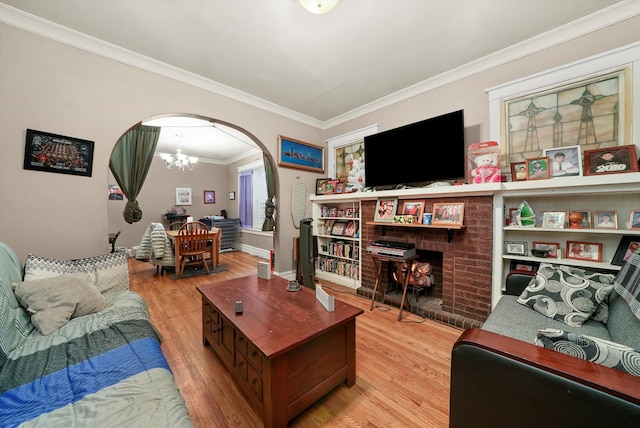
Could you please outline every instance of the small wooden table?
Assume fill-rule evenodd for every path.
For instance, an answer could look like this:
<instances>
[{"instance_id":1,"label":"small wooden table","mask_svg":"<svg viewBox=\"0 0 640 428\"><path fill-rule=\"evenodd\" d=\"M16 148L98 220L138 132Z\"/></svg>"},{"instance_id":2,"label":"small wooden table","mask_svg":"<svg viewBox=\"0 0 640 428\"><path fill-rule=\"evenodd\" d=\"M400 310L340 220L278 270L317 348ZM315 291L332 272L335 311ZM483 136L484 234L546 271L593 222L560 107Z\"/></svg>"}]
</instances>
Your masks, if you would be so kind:
<instances>
[{"instance_id":1,"label":"small wooden table","mask_svg":"<svg viewBox=\"0 0 640 428\"><path fill-rule=\"evenodd\" d=\"M400 321L406 296L406 292L408 287L409 274L413 261L420 256L416 255L406 258L389 256L377 254L369 254L373 259L376 277L371 301L370 310L373 310L376 293L380 281L383 262L403 262L408 264L407 274L404 275L404 278L400 277L399 279L403 289L402 299L400 305L400 309L398 317L398 321Z\"/></svg>"},{"instance_id":2,"label":"small wooden table","mask_svg":"<svg viewBox=\"0 0 640 428\"><path fill-rule=\"evenodd\" d=\"M355 318L364 311L336 299L334 312L329 312L316 300L314 290L304 287L298 292L285 291L288 281L274 275L269 281L253 275L196 287L202 295L203 345L209 345L229 370L251 404L262 417L265 427L286 427L289 421L343 381L350 388L356 381ZM243 312L236 315L234 303L242 299Z\"/></svg>"},{"instance_id":3,"label":"small wooden table","mask_svg":"<svg viewBox=\"0 0 640 428\"><path fill-rule=\"evenodd\" d=\"M220 229L213 227L209 233L212 244L210 250L210 255L212 262L212 268L214 269L218 266L219 262L219 247L220 243L219 238ZM175 237L179 234L179 230L167 230L166 233L169 238L175 243ZM180 250L179 246L174 245L175 253L175 258L177 264L180 259Z\"/></svg>"}]
</instances>

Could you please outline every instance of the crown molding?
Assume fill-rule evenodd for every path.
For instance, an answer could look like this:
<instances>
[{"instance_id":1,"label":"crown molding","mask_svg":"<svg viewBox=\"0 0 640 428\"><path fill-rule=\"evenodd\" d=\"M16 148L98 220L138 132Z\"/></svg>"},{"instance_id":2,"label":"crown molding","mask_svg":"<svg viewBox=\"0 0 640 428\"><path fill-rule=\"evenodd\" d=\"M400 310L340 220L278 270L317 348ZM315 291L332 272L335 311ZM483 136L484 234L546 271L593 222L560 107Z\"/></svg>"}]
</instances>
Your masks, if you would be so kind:
<instances>
[{"instance_id":1,"label":"crown molding","mask_svg":"<svg viewBox=\"0 0 640 428\"><path fill-rule=\"evenodd\" d=\"M327 129L451 83L474 75L612 25L640 14L640 3L636 0L626 0L578 20L469 63L386 96L328 120L321 121L236 89L186 71L51 22L0 3L0 21L15 27L134 67L166 77L299 122L323 130Z\"/></svg>"}]
</instances>

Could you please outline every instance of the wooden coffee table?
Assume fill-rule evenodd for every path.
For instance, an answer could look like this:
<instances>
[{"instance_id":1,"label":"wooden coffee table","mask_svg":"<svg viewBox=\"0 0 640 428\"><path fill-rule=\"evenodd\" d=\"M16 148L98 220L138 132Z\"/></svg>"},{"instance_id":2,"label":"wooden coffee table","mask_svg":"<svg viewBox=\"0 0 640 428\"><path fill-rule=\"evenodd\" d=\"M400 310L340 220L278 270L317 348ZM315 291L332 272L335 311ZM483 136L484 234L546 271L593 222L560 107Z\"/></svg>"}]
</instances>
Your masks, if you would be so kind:
<instances>
[{"instance_id":1,"label":"wooden coffee table","mask_svg":"<svg viewBox=\"0 0 640 428\"><path fill-rule=\"evenodd\" d=\"M329 312L316 300L314 291L304 287L298 292L286 292L287 280L274 276L269 281L254 275L196 287L202 295L203 343L210 346L229 370L251 404L262 417L266 427L286 427L289 421L343 381L349 387L354 386L356 377L355 338L355 319L363 310L336 300L334 312ZM242 299L243 314L236 314L234 303Z\"/></svg>"}]
</instances>

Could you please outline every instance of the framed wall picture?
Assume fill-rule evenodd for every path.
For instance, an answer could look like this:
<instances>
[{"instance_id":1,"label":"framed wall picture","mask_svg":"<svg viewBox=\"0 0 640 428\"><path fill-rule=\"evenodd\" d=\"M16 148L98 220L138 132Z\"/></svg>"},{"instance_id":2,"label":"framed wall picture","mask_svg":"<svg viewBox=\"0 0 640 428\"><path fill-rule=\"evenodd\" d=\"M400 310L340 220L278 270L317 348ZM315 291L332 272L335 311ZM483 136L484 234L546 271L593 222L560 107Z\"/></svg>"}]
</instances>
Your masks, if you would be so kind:
<instances>
[{"instance_id":1,"label":"framed wall picture","mask_svg":"<svg viewBox=\"0 0 640 428\"><path fill-rule=\"evenodd\" d=\"M191 188L176 188L176 205L192 205L192 195Z\"/></svg>"},{"instance_id":2,"label":"framed wall picture","mask_svg":"<svg viewBox=\"0 0 640 428\"><path fill-rule=\"evenodd\" d=\"M278 137L278 165L285 167L306 170L315 172L324 173L324 147L315 145L291 138L280 135Z\"/></svg>"},{"instance_id":3,"label":"framed wall picture","mask_svg":"<svg viewBox=\"0 0 640 428\"><path fill-rule=\"evenodd\" d=\"M374 221L381 222L392 222L397 210L398 200L397 198L391 198L383 199L385 198L377 200L376 210L374 216Z\"/></svg>"},{"instance_id":4,"label":"framed wall picture","mask_svg":"<svg viewBox=\"0 0 640 428\"><path fill-rule=\"evenodd\" d=\"M566 219L566 212L562 211L546 211L543 213L542 226L544 228L564 228Z\"/></svg>"},{"instance_id":5,"label":"framed wall picture","mask_svg":"<svg viewBox=\"0 0 640 428\"><path fill-rule=\"evenodd\" d=\"M602 251L603 245L600 243L587 242L571 241L567 241L566 248L566 257L570 259L587 260L600 262L602 259Z\"/></svg>"},{"instance_id":6,"label":"framed wall picture","mask_svg":"<svg viewBox=\"0 0 640 428\"><path fill-rule=\"evenodd\" d=\"M30 170L58 173L91 177L94 151L94 142L30 129L27 128L23 169Z\"/></svg>"},{"instance_id":7,"label":"framed wall picture","mask_svg":"<svg viewBox=\"0 0 640 428\"><path fill-rule=\"evenodd\" d=\"M581 148L579 145L556 148L544 149L544 155L549 158L550 166L550 176L553 178L571 176L582 176L582 163Z\"/></svg>"},{"instance_id":8,"label":"framed wall picture","mask_svg":"<svg viewBox=\"0 0 640 428\"><path fill-rule=\"evenodd\" d=\"M432 225L457 225L461 226L463 224L464 212L464 203L460 202L461 203L433 203L433 214Z\"/></svg>"},{"instance_id":9,"label":"framed wall picture","mask_svg":"<svg viewBox=\"0 0 640 428\"><path fill-rule=\"evenodd\" d=\"M603 149L587 150L584 155L585 171L585 175L597 175L618 173L635 172L639 172L638 161L636 155L635 145L628 145L624 146L611 147Z\"/></svg>"},{"instance_id":10,"label":"framed wall picture","mask_svg":"<svg viewBox=\"0 0 640 428\"><path fill-rule=\"evenodd\" d=\"M622 266L631 255L635 252L640 250L640 236L634 236L625 235L621 239L613 258L611 264L619 266Z\"/></svg>"},{"instance_id":11,"label":"framed wall picture","mask_svg":"<svg viewBox=\"0 0 640 428\"><path fill-rule=\"evenodd\" d=\"M627 227L630 229L640 230L640 210L632 210L630 214L629 226Z\"/></svg>"},{"instance_id":12,"label":"framed wall picture","mask_svg":"<svg viewBox=\"0 0 640 428\"><path fill-rule=\"evenodd\" d=\"M526 179L529 180L547 179L550 178L549 163L549 157L539 157L539 158L526 159L527 169L527 175Z\"/></svg>"},{"instance_id":13,"label":"framed wall picture","mask_svg":"<svg viewBox=\"0 0 640 428\"><path fill-rule=\"evenodd\" d=\"M618 229L617 222L617 211L613 210L611 211L595 211L594 216L594 225L596 229Z\"/></svg>"},{"instance_id":14,"label":"framed wall picture","mask_svg":"<svg viewBox=\"0 0 640 428\"><path fill-rule=\"evenodd\" d=\"M532 242L532 249L540 250L544 250L548 251L547 256L549 257L556 258L558 253L559 248L560 250L560 244L558 243L544 242L534 242L536 241Z\"/></svg>"},{"instance_id":15,"label":"framed wall picture","mask_svg":"<svg viewBox=\"0 0 640 428\"><path fill-rule=\"evenodd\" d=\"M504 241L504 253L509 255L513 255L528 256L528 247L527 242L521 241Z\"/></svg>"},{"instance_id":16,"label":"framed wall picture","mask_svg":"<svg viewBox=\"0 0 640 428\"><path fill-rule=\"evenodd\" d=\"M510 164L512 181L523 181L527 179L527 167L526 162L514 162Z\"/></svg>"},{"instance_id":17,"label":"framed wall picture","mask_svg":"<svg viewBox=\"0 0 640 428\"><path fill-rule=\"evenodd\" d=\"M211 190L205 190L204 192L203 190L204 204L214 204L215 202L215 191Z\"/></svg>"},{"instance_id":18,"label":"framed wall picture","mask_svg":"<svg viewBox=\"0 0 640 428\"><path fill-rule=\"evenodd\" d=\"M424 210L425 200L402 200L402 204L401 208L398 213L402 215L411 215L414 219L414 223L420 223L422 220L422 214Z\"/></svg>"},{"instance_id":19,"label":"framed wall picture","mask_svg":"<svg viewBox=\"0 0 640 428\"><path fill-rule=\"evenodd\" d=\"M231 200L235 200L235 196L236 196L234 191L230 191L232 192L229 192L229 199Z\"/></svg>"}]
</instances>

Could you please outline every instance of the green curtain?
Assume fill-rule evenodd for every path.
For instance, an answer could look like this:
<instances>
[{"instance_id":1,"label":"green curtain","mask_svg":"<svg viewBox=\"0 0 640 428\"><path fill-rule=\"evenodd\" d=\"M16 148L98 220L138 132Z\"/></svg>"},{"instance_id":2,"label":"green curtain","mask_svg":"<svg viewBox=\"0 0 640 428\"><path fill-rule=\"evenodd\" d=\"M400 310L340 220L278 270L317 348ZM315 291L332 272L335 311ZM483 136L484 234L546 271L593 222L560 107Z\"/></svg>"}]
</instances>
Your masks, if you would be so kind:
<instances>
[{"instance_id":1,"label":"green curtain","mask_svg":"<svg viewBox=\"0 0 640 428\"><path fill-rule=\"evenodd\" d=\"M275 226L274 214L275 210L275 205L273 201L275 194L275 181L274 172L271 163L266 155L263 155L263 159L266 181L268 197L266 201L265 210L265 220L261 231L273 231Z\"/></svg>"},{"instance_id":2,"label":"green curtain","mask_svg":"<svg viewBox=\"0 0 640 428\"><path fill-rule=\"evenodd\" d=\"M109 165L110 169L127 200L123 215L124 219L130 224L141 220L142 214L136 199L141 190L152 162L161 130L160 127L137 125L126 133L117 143L112 153Z\"/></svg>"}]
</instances>

